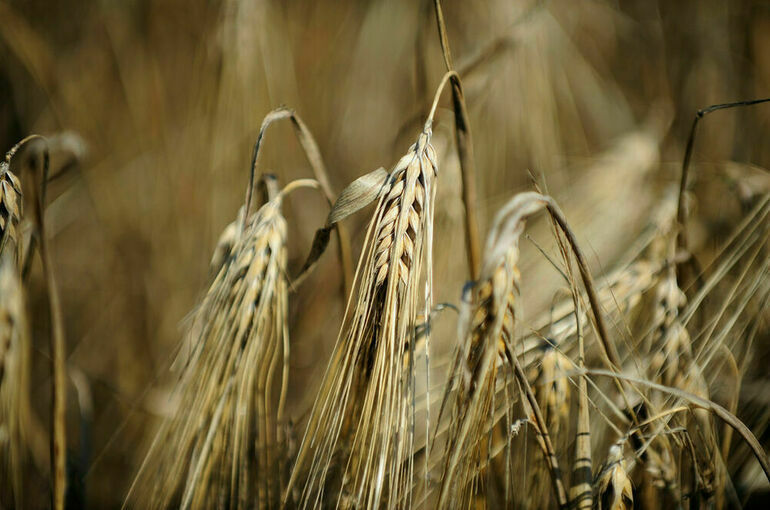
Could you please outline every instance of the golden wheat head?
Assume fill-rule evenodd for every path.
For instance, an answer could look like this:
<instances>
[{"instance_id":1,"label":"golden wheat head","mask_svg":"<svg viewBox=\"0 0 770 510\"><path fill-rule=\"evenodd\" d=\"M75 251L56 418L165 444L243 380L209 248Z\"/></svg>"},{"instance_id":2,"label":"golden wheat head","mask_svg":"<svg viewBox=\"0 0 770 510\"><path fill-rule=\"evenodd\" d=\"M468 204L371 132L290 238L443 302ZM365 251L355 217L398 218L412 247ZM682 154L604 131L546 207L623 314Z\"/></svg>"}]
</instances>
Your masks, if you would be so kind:
<instances>
[{"instance_id":1,"label":"golden wheat head","mask_svg":"<svg viewBox=\"0 0 770 510\"><path fill-rule=\"evenodd\" d=\"M435 191L436 155L430 143L430 129L426 128L417 141L393 168L382 190L368 231L342 329L309 421L290 483L299 491L300 506L314 506L336 497L337 505L375 508L385 501L390 508L405 504L406 487L410 487L413 470L409 462L413 441L414 415L408 402L413 401L414 382L413 378L415 330L420 299L418 288L422 272L423 254L432 236L432 202Z\"/></svg>"},{"instance_id":2,"label":"golden wheat head","mask_svg":"<svg viewBox=\"0 0 770 510\"><path fill-rule=\"evenodd\" d=\"M280 213L280 197L268 202L246 220L241 217L233 228L228 227L228 250L217 249L219 269L202 301L194 311L187 341L190 350L177 385L180 401L173 416L163 424L137 478L138 500L142 505L158 508L178 505L184 508L210 508L226 503L234 508L273 507L279 503L282 461L278 423L282 417L288 373L288 335L286 323L288 286L285 276L286 260L286 222Z\"/></svg>"}]
</instances>

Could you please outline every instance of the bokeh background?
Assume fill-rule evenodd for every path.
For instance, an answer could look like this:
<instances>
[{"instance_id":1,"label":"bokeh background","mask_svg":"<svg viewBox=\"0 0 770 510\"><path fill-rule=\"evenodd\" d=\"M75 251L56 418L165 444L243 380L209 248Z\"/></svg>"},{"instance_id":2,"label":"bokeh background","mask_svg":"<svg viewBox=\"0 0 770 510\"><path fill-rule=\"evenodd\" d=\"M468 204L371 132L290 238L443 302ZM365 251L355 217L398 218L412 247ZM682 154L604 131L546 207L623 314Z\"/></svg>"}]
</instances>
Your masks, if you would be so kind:
<instances>
[{"instance_id":1,"label":"bokeh background","mask_svg":"<svg viewBox=\"0 0 770 510\"><path fill-rule=\"evenodd\" d=\"M185 317L206 288L209 261L220 232L235 216L245 194L252 145L265 113L282 104L296 109L318 141L335 191L378 166L390 167L413 141L444 69L431 2L426 0L326 1L158 0L94 1L0 0L0 148L6 150L28 133L46 134L56 141L47 217L65 317L71 385L68 417L74 491L87 508L119 507L159 418L174 408L172 358L182 337ZM502 1L471 2L446 0L443 5L456 66L463 78L473 135L482 234L501 203L538 180L563 206L599 275L611 268L654 215L658 202L678 180L684 146L695 110L710 104L770 95L770 3L757 0ZM741 212L737 201L724 198L739 176L766 187L770 162L770 106L715 113L702 123L694 152L697 219L690 224L692 243L705 255L717 245ZM329 251L312 277L291 295L291 415L300 428L334 341L343 309L334 250ZM438 301L457 301L466 275L458 162L453 151L453 119L446 98L437 116L435 143L441 157L435 240ZM47 427L50 401L47 306L40 266L35 262L28 291L33 335L33 403L40 427ZM290 272L299 268L328 206L313 192L300 192L285 207L290 227ZM278 124L268 133L259 170L275 173L284 183L311 173L289 125ZM531 243L524 243L524 314L542 311L556 293L558 278ZM43 436L38 460L29 468L29 505L47 506L46 440ZM366 213L348 220L355 247L361 246ZM435 349L451 349L453 324L446 325ZM767 405L744 419L757 424L770 422ZM767 376L768 349L763 349L754 369ZM743 389L754 399L764 391L761 382ZM755 431L767 450L770 440L764 427Z\"/></svg>"}]
</instances>

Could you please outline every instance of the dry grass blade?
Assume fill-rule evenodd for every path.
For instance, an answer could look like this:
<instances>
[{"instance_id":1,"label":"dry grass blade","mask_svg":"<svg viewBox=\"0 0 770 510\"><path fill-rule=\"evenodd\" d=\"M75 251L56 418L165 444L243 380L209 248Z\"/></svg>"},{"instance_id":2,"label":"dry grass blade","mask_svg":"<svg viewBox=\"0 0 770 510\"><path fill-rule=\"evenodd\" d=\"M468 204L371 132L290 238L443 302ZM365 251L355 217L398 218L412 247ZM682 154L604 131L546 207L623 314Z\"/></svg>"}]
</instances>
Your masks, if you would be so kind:
<instances>
[{"instance_id":1,"label":"dry grass blade","mask_svg":"<svg viewBox=\"0 0 770 510\"><path fill-rule=\"evenodd\" d=\"M304 278L314 267L320 257L327 248L330 237L331 230L344 219L353 214L377 199L385 186L389 175L387 171L382 168L378 168L372 172L361 176L343 190L332 207L324 226L316 231L311 249L294 283L301 282Z\"/></svg>"},{"instance_id":2,"label":"dry grass blade","mask_svg":"<svg viewBox=\"0 0 770 510\"><path fill-rule=\"evenodd\" d=\"M686 194L689 183L689 166L694 146L695 139L699 122L704 116L716 111L738 107L742 107L765 103L770 101L770 97L761 99L712 105L708 107L698 110L695 115L687 141L681 171L677 210L677 220L679 227L679 231L677 239L677 248L685 252L689 249L686 225L688 214L686 199ZM679 274L680 285L682 279L681 274ZM692 262L688 256L687 261ZM678 269L682 265L678 263Z\"/></svg>"},{"instance_id":3,"label":"dry grass blade","mask_svg":"<svg viewBox=\"0 0 770 510\"><path fill-rule=\"evenodd\" d=\"M299 507L314 507L336 501L337 506L354 507L407 506L414 475L411 457L414 439L414 367L417 315L421 299L418 290L423 273L423 258L427 259L425 307L430 310L430 245L432 237L433 200L435 195L436 156L430 142L432 120L438 93L431 114L417 141L391 171L383 187L376 171L359 189L351 191L350 200L340 200L330 215L330 221L354 211L377 189L379 200L368 229L342 328L311 414L284 500L288 504L295 488L299 493Z\"/></svg>"}]
</instances>

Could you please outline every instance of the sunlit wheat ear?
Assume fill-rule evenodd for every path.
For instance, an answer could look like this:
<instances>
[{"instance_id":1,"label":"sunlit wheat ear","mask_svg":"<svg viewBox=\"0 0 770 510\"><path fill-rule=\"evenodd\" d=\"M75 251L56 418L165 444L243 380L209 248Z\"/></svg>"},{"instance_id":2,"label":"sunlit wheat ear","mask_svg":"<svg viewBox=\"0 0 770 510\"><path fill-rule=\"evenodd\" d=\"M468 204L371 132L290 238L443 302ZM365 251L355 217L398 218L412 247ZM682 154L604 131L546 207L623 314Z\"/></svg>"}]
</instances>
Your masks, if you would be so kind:
<instances>
[{"instance_id":1,"label":"sunlit wheat ear","mask_svg":"<svg viewBox=\"0 0 770 510\"><path fill-rule=\"evenodd\" d=\"M555 463L552 446L536 400L529 387L513 348L516 298L520 276L517 266L519 257L519 240L528 217L546 207L546 201L538 193L522 193L513 198L498 214L487 241L480 279L472 287L470 300L466 301L460 321L460 347L457 356L455 380L459 381L452 410L454 416L448 440L448 449L442 480L439 507L455 500L461 505L471 502L477 465L489 447L488 442L494 397L500 372L512 373L525 389L528 409L538 408L535 414L536 429L541 431L542 445L549 453L550 461ZM560 482L554 481L559 503L565 503L564 489ZM503 406L512 407L513 402L502 402Z\"/></svg>"},{"instance_id":2,"label":"sunlit wheat ear","mask_svg":"<svg viewBox=\"0 0 770 510\"><path fill-rule=\"evenodd\" d=\"M288 287L286 276L286 223L280 211L282 195L278 195L241 223L237 232L228 238L231 246L202 301L193 313L187 341L190 347L177 387L180 403L173 416L162 425L137 479L134 497L142 507L212 508L225 504L233 508L275 507L280 501L283 456L280 429L287 386L289 346L286 322Z\"/></svg>"},{"instance_id":3,"label":"sunlit wheat ear","mask_svg":"<svg viewBox=\"0 0 770 510\"><path fill-rule=\"evenodd\" d=\"M5 507L23 508L23 486L22 481L31 415L29 390L30 364L30 341L26 318L21 282L14 256L10 253L1 253L0 258L0 490L0 504Z\"/></svg>"},{"instance_id":4,"label":"sunlit wheat ear","mask_svg":"<svg viewBox=\"0 0 770 510\"><path fill-rule=\"evenodd\" d=\"M623 456L622 446L616 444L611 446L607 459L600 469L594 485L595 500L600 510L633 510L633 489Z\"/></svg>"},{"instance_id":5,"label":"sunlit wheat ear","mask_svg":"<svg viewBox=\"0 0 770 510\"><path fill-rule=\"evenodd\" d=\"M354 287L334 352L309 419L308 427L293 470L290 485L299 489L299 506L314 507L322 503L377 508L382 504L393 507L406 504L403 499L414 475L410 462L414 429L414 340L417 314L426 300L420 289L424 253L428 253L432 234L433 201L437 171L435 151L430 144L431 131L429 123L416 142L395 166L380 189L379 199L369 226L357 270ZM426 263L428 287L430 283L430 259Z\"/></svg>"}]
</instances>

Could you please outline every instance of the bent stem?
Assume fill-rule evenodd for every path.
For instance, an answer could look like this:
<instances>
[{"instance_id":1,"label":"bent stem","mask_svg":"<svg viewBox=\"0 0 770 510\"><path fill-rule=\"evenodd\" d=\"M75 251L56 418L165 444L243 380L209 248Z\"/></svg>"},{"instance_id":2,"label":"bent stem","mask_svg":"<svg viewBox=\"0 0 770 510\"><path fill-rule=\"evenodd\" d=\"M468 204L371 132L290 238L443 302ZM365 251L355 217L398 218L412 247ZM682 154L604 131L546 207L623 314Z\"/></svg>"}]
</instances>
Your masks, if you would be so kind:
<instances>
[{"instance_id":1,"label":"bent stem","mask_svg":"<svg viewBox=\"0 0 770 510\"><path fill-rule=\"evenodd\" d=\"M249 182L245 200L245 218L247 218L251 205L256 175L256 169L260 150L266 130L275 121L286 119L291 120L295 135L300 144L311 167L315 178L329 203L334 203L335 197L328 178L328 174L317 144L309 130L300 117L291 109L284 107L280 107L268 113L264 118L253 149ZM346 298L352 285L352 259L349 234L343 224L334 225L338 238L338 251L343 277L343 297Z\"/></svg>"},{"instance_id":2,"label":"bent stem","mask_svg":"<svg viewBox=\"0 0 770 510\"><path fill-rule=\"evenodd\" d=\"M758 461L766 477L770 482L770 462L756 437L740 419L720 405L710 400L702 398L688 392L639 378L599 369L587 369L581 372L593 375L602 376L629 381L638 384L644 385L656 390L667 393L678 398L688 401L692 406L709 411L734 429L745 441Z\"/></svg>"},{"instance_id":3,"label":"bent stem","mask_svg":"<svg viewBox=\"0 0 770 510\"><path fill-rule=\"evenodd\" d=\"M718 110L755 105L763 103L770 102L770 97L760 99L719 104L712 105L697 111L693 120L687 142L681 170L680 183L677 206L677 221L679 229L677 236L677 246L681 252L688 253L688 241L687 232L685 226L688 214L685 198L685 194L687 190L689 177L689 168L699 121L708 114ZM687 259L677 263L677 276L680 287L682 287L680 266L691 259L688 255Z\"/></svg>"},{"instance_id":4,"label":"bent stem","mask_svg":"<svg viewBox=\"0 0 770 510\"><path fill-rule=\"evenodd\" d=\"M476 207L477 196L476 187L476 177L471 130L465 100L459 75L455 72L452 80L452 87L453 107L455 115L455 136L462 177L462 195L465 211L465 227L468 263L471 279L476 280L479 276L481 255ZM439 0L434 0L434 7L444 61L447 71L454 72L454 68L442 10Z\"/></svg>"},{"instance_id":5,"label":"bent stem","mask_svg":"<svg viewBox=\"0 0 770 510\"><path fill-rule=\"evenodd\" d=\"M578 244L574 233L568 224L565 217L556 203L550 196L542 197L546 203L547 210L564 234L574 254L592 310L597 331L606 358L613 370L619 370L621 363L614 344L610 341L605 321L600 309L600 305L591 274L589 270L584 256Z\"/></svg>"}]
</instances>

